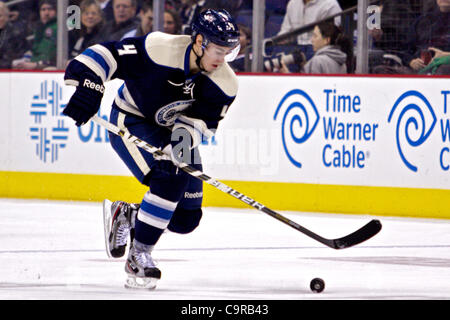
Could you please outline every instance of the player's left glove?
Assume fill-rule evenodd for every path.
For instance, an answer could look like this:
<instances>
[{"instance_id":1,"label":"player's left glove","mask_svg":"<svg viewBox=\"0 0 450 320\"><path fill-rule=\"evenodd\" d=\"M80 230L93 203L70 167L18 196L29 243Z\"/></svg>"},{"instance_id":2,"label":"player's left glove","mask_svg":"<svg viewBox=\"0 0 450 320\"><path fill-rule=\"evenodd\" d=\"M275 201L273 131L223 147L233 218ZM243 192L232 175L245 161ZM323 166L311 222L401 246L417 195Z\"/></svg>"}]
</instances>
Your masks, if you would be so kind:
<instances>
[{"instance_id":1,"label":"player's left glove","mask_svg":"<svg viewBox=\"0 0 450 320\"><path fill-rule=\"evenodd\" d=\"M154 155L154 159L160 161L165 161L163 160L170 161L171 161L173 165L177 166L182 162L181 155L175 155L171 144L167 144L161 151L165 154L162 156Z\"/></svg>"},{"instance_id":2,"label":"player's left glove","mask_svg":"<svg viewBox=\"0 0 450 320\"><path fill-rule=\"evenodd\" d=\"M190 155L190 145L185 145L183 141L176 141L174 140L163 148L162 151L165 155L161 156L154 155L155 160L161 161L168 160L174 165L178 167L181 162L185 162L189 164L191 162L183 157L185 155Z\"/></svg>"},{"instance_id":3,"label":"player's left glove","mask_svg":"<svg viewBox=\"0 0 450 320\"><path fill-rule=\"evenodd\" d=\"M192 140L189 132L184 128L178 128L172 132L171 142L168 144L161 150L164 154L163 156L154 155L154 159L159 161L153 164L152 170L155 170L163 172L167 174L179 174L178 167L183 162L191 165L192 161L193 153L191 148L192 146Z\"/></svg>"},{"instance_id":4,"label":"player's left glove","mask_svg":"<svg viewBox=\"0 0 450 320\"><path fill-rule=\"evenodd\" d=\"M194 154L194 150L202 141L203 137L209 138L213 135L213 131L209 130L205 122L199 119L192 118L182 115L178 117L172 130L171 141L162 150L165 155L163 156L154 156L155 160L161 160L154 166L162 171L170 173L174 171L175 167L179 167L180 163L185 163L192 166L196 160ZM176 169L175 172L179 172Z\"/></svg>"},{"instance_id":5,"label":"player's left glove","mask_svg":"<svg viewBox=\"0 0 450 320\"><path fill-rule=\"evenodd\" d=\"M89 74L85 74L80 80L75 92L72 96L62 113L75 120L77 126L80 126L88 122L90 118L98 112L105 89L100 78L100 77Z\"/></svg>"}]
</instances>

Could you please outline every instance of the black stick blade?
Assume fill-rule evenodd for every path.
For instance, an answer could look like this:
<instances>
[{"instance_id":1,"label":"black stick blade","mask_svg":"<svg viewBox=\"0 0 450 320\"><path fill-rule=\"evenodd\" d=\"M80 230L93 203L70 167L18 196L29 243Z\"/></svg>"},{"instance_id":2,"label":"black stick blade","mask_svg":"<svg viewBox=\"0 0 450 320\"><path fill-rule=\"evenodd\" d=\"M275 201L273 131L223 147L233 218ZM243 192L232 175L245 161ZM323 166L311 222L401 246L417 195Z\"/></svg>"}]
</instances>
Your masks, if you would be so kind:
<instances>
[{"instance_id":1,"label":"black stick blade","mask_svg":"<svg viewBox=\"0 0 450 320\"><path fill-rule=\"evenodd\" d=\"M381 230L382 226L381 221L374 219L356 231L344 237L337 239L333 240L333 249L342 249L354 246L369 239L375 235Z\"/></svg>"}]
</instances>

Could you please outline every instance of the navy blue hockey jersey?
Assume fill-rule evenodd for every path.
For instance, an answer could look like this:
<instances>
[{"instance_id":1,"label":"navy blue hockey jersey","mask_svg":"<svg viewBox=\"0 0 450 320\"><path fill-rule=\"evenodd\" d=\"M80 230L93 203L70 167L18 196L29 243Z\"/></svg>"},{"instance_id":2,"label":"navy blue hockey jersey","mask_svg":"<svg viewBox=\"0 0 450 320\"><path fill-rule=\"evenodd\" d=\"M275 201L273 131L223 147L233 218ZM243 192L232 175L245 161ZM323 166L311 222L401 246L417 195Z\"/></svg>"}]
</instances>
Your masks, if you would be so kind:
<instances>
[{"instance_id":1,"label":"navy blue hockey jersey","mask_svg":"<svg viewBox=\"0 0 450 320\"><path fill-rule=\"evenodd\" d=\"M65 82L69 85L77 85L85 72L94 73L104 82L117 78L124 80L124 84L120 88L115 99L115 105L123 111L144 117L154 124L160 126L170 127L174 125L176 119L182 115L186 116L191 124L195 123L196 129L201 128L203 134L210 137L229 107L236 97L238 85L237 77L226 62L213 72L201 72L191 75L189 67L189 59L192 46L190 36L180 35L171 35L160 32L153 32L144 37L125 39L119 42L109 42L95 45L87 49L73 60L66 69Z\"/></svg>"}]
</instances>

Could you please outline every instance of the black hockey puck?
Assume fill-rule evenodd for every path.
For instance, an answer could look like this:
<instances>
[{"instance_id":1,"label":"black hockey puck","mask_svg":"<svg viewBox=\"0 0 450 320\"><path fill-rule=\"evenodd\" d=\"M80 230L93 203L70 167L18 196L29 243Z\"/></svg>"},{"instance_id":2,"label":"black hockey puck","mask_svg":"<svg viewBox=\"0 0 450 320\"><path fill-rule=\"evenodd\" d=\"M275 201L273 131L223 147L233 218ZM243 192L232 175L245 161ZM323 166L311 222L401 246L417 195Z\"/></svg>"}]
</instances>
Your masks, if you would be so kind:
<instances>
[{"instance_id":1,"label":"black hockey puck","mask_svg":"<svg viewBox=\"0 0 450 320\"><path fill-rule=\"evenodd\" d=\"M324 290L325 286L325 281L320 278L315 278L311 280L310 284L310 288L313 292L318 293L322 292Z\"/></svg>"}]
</instances>

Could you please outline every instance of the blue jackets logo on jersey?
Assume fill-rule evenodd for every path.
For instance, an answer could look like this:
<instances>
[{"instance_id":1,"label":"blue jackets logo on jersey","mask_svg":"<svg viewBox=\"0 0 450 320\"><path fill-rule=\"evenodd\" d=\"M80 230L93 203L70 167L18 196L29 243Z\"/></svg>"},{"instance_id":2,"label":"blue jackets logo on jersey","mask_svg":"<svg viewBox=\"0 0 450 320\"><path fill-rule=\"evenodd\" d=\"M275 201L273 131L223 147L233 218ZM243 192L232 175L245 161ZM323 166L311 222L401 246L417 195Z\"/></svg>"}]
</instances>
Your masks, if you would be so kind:
<instances>
[{"instance_id":1,"label":"blue jackets logo on jersey","mask_svg":"<svg viewBox=\"0 0 450 320\"><path fill-rule=\"evenodd\" d=\"M285 152L288 158L296 167L301 168L302 164L290 154L287 144L287 139L291 139L294 143L299 144L306 142L311 136L319 123L320 117L316 105L306 92L299 89L295 89L290 91L283 97L278 105L274 115L274 120L276 120L281 109L286 105L286 109L282 118L282 141Z\"/></svg>"},{"instance_id":2,"label":"blue jackets logo on jersey","mask_svg":"<svg viewBox=\"0 0 450 320\"><path fill-rule=\"evenodd\" d=\"M437 122L436 116L431 105L424 95L417 91L412 90L406 92L399 97L395 103L388 117L388 123L394 122L394 115L398 109L399 114L397 118L396 129L396 139L398 151L403 162L407 168L415 172L419 170L412 162L408 160L405 151L407 147L411 147L415 148L423 144L428 138L432 132Z\"/></svg>"},{"instance_id":3,"label":"blue jackets logo on jersey","mask_svg":"<svg viewBox=\"0 0 450 320\"><path fill-rule=\"evenodd\" d=\"M67 105L62 103L62 87L55 81L49 81L45 80L40 85L40 90L37 94L33 96L30 107L30 114L33 118L34 125L30 127L30 134L31 140L35 142L35 153L38 158L45 163L48 162L55 163L58 159L60 149L65 148L68 137L69 128L65 126L65 117L62 113L62 109Z\"/></svg>"},{"instance_id":4,"label":"blue jackets logo on jersey","mask_svg":"<svg viewBox=\"0 0 450 320\"><path fill-rule=\"evenodd\" d=\"M181 112L191 106L195 99L189 100L183 100L174 102L167 105L157 110L155 114L155 120L159 125L164 126L172 126L178 117Z\"/></svg>"}]
</instances>

